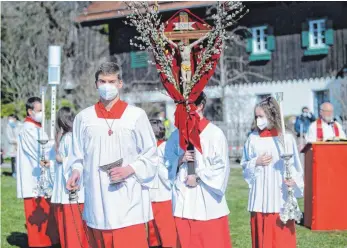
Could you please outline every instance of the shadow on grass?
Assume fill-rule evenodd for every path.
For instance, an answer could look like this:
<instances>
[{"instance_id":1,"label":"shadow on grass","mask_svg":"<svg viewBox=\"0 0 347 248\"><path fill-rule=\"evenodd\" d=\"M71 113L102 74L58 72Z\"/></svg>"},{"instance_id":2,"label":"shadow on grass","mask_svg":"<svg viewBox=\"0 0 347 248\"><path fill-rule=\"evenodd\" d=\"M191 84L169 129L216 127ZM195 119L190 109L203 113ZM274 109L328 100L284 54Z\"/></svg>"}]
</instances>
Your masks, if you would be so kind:
<instances>
[{"instance_id":1,"label":"shadow on grass","mask_svg":"<svg viewBox=\"0 0 347 248\"><path fill-rule=\"evenodd\" d=\"M12 177L12 172L9 172L6 171L2 172L3 177L4 176L8 176Z\"/></svg>"},{"instance_id":2,"label":"shadow on grass","mask_svg":"<svg viewBox=\"0 0 347 248\"><path fill-rule=\"evenodd\" d=\"M16 232L12 232L7 238L7 242L12 246L14 246L22 248L28 248L28 238L26 233Z\"/></svg>"}]
</instances>

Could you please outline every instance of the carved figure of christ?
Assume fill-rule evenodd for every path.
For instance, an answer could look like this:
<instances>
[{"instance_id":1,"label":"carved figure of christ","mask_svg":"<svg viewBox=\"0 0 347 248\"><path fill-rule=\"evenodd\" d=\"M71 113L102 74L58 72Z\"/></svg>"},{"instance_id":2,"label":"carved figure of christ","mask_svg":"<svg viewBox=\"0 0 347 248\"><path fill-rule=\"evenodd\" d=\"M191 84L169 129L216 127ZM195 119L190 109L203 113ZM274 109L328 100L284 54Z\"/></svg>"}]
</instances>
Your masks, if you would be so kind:
<instances>
[{"instance_id":1,"label":"carved figure of christ","mask_svg":"<svg viewBox=\"0 0 347 248\"><path fill-rule=\"evenodd\" d=\"M191 51L193 47L194 47L203 41L208 37L208 34L206 34L202 37L191 44L187 45L182 41L181 41L177 44L171 40L169 39L163 34L164 37L167 42L176 48L178 48L182 60L181 65L181 72L183 87L183 89L185 89L188 82L190 82L192 77L192 67L190 57L191 59Z\"/></svg>"}]
</instances>

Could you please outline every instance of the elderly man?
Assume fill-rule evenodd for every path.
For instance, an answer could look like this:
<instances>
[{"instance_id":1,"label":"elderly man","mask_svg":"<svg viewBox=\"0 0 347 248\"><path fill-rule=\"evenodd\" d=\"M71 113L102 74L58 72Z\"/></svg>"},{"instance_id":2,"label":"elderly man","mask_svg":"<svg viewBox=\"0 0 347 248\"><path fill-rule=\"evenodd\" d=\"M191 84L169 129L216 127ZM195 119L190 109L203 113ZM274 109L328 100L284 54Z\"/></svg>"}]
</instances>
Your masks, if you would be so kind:
<instances>
[{"instance_id":1,"label":"elderly man","mask_svg":"<svg viewBox=\"0 0 347 248\"><path fill-rule=\"evenodd\" d=\"M332 104L328 102L324 102L320 107L320 118L319 118L314 122L310 125L307 136L306 137L307 142L326 141L326 140L335 139L346 139L346 135L343 130L340 124L335 121L334 120L334 109Z\"/></svg>"}]
</instances>

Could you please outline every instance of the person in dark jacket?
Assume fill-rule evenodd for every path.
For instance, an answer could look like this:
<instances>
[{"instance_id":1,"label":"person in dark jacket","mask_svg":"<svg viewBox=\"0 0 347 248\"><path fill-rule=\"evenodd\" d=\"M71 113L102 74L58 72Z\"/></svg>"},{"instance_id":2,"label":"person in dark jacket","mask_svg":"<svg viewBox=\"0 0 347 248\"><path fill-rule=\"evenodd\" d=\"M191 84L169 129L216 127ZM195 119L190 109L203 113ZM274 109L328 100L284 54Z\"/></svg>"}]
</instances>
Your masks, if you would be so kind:
<instances>
[{"instance_id":1,"label":"person in dark jacket","mask_svg":"<svg viewBox=\"0 0 347 248\"><path fill-rule=\"evenodd\" d=\"M305 135L308 131L310 124L315 121L315 118L313 114L309 111L308 107L303 107L302 110L302 114L296 118L295 125L295 132L297 133L297 137L300 137L302 131L302 135Z\"/></svg>"}]
</instances>

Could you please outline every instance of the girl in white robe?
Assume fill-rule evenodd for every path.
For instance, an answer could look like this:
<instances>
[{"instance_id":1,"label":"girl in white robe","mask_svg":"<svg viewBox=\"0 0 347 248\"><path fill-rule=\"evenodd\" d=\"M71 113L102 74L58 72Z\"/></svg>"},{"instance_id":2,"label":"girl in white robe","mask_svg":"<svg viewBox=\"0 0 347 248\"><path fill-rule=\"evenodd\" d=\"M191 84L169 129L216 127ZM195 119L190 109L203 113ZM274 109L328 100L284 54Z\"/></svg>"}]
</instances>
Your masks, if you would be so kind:
<instances>
[{"instance_id":1,"label":"girl in white robe","mask_svg":"<svg viewBox=\"0 0 347 248\"><path fill-rule=\"evenodd\" d=\"M295 197L303 197L303 172L295 140L291 134L287 134L283 137L281 130L281 123L279 106L274 98L270 97L255 106L255 111L254 130L250 135L244 146L243 155L241 162L243 169L243 176L249 186L249 190L248 211L251 212L251 222L252 244L252 248L289 248L296 247L295 222L291 219L285 226L280 219L279 215L287 197L287 185L293 185L295 192ZM291 170L293 179L289 181L285 180L285 166L283 160L279 157L284 153L294 154L291 160L292 165ZM285 152L283 144L285 144Z\"/></svg>"},{"instance_id":2,"label":"girl in white robe","mask_svg":"<svg viewBox=\"0 0 347 248\"><path fill-rule=\"evenodd\" d=\"M58 129L57 134L57 145L55 173L55 177L51 202L54 203L54 211L58 226L61 245L62 248L88 247L88 244L86 234L86 227L81 215L83 211L84 195L84 189L82 184L77 194L78 196L76 200L69 199L69 192L66 188L66 182L72 170L67 165L68 154L72 143L72 126L75 115L69 107L63 107L58 111L57 124Z\"/></svg>"}]
</instances>

